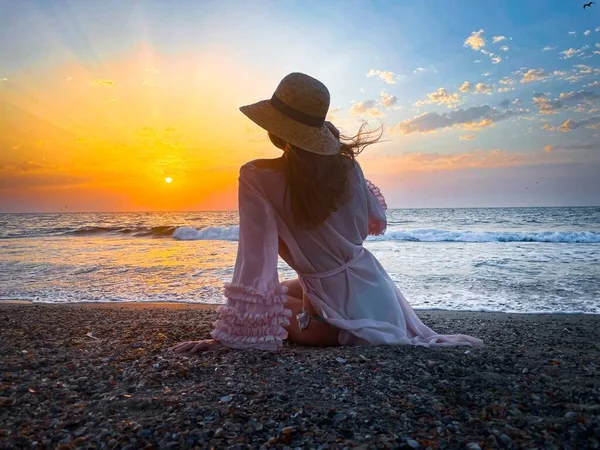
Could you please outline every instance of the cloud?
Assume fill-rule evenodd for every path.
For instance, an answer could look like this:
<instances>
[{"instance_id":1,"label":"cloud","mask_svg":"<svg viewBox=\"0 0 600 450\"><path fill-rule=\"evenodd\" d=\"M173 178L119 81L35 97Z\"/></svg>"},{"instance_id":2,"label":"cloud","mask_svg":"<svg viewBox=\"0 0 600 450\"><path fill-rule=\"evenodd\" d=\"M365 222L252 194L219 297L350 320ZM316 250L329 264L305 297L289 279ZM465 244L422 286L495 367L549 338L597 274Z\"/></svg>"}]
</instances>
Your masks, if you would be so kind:
<instances>
[{"instance_id":1,"label":"cloud","mask_svg":"<svg viewBox=\"0 0 600 450\"><path fill-rule=\"evenodd\" d=\"M473 87L471 83L469 81L465 81L459 88L459 91L463 93L467 93L472 91Z\"/></svg>"},{"instance_id":2,"label":"cloud","mask_svg":"<svg viewBox=\"0 0 600 450\"><path fill-rule=\"evenodd\" d=\"M493 36L492 38L492 42L495 43L500 42L506 40L506 37L501 35L499 36Z\"/></svg>"},{"instance_id":3,"label":"cloud","mask_svg":"<svg viewBox=\"0 0 600 450\"><path fill-rule=\"evenodd\" d=\"M556 49L556 47L547 46L543 48L543 50L544 52L549 51Z\"/></svg>"},{"instance_id":4,"label":"cloud","mask_svg":"<svg viewBox=\"0 0 600 450\"><path fill-rule=\"evenodd\" d=\"M547 124L546 124L541 128L548 131L552 131L555 130L555 127L551 125Z\"/></svg>"},{"instance_id":5,"label":"cloud","mask_svg":"<svg viewBox=\"0 0 600 450\"><path fill-rule=\"evenodd\" d=\"M591 32L590 30L586 30L583 34L586 36L588 36L592 33Z\"/></svg>"},{"instance_id":6,"label":"cloud","mask_svg":"<svg viewBox=\"0 0 600 450\"><path fill-rule=\"evenodd\" d=\"M551 145L547 145L544 147L544 151L548 152L548 153L552 152L553 148L553 146Z\"/></svg>"},{"instance_id":7,"label":"cloud","mask_svg":"<svg viewBox=\"0 0 600 450\"><path fill-rule=\"evenodd\" d=\"M578 121L571 119L566 120L563 124L558 127L557 129L562 132L570 132L580 127L584 126L595 129L600 125L600 116L596 116Z\"/></svg>"},{"instance_id":8,"label":"cloud","mask_svg":"<svg viewBox=\"0 0 600 450\"><path fill-rule=\"evenodd\" d=\"M509 47L507 46L502 46L501 45L500 50L505 52L509 50Z\"/></svg>"},{"instance_id":9,"label":"cloud","mask_svg":"<svg viewBox=\"0 0 600 450\"><path fill-rule=\"evenodd\" d=\"M492 63L495 64L499 64L502 60L502 58L498 56L495 56L491 58Z\"/></svg>"},{"instance_id":10,"label":"cloud","mask_svg":"<svg viewBox=\"0 0 600 450\"><path fill-rule=\"evenodd\" d=\"M590 106L596 104L600 99L600 95L594 93L589 91L570 91L572 92L561 93L558 98L552 99L541 93L534 94L533 99L533 103L538 107L540 114L547 115L557 114L559 110L571 106L582 109L586 106Z\"/></svg>"},{"instance_id":11,"label":"cloud","mask_svg":"<svg viewBox=\"0 0 600 450\"><path fill-rule=\"evenodd\" d=\"M516 89L514 87L506 86L504 87L500 87L497 91L497 92L502 93L512 91Z\"/></svg>"},{"instance_id":12,"label":"cloud","mask_svg":"<svg viewBox=\"0 0 600 450\"><path fill-rule=\"evenodd\" d=\"M588 87L593 87L591 88L595 87L600 86L600 81L597 81L597 80L593 82L585 85L583 86Z\"/></svg>"},{"instance_id":13,"label":"cloud","mask_svg":"<svg viewBox=\"0 0 600 450\"><path fill-rule=\"evenodd\" d=\"M516 80L512 78L508 77L504 77L499 80L500 85L501 84L506 85L514 85L516 82Z\"/></svg>"},{"instance_id":14,"label":"cloud","mask_svg":"<svg viewBox=\"0 0 600 450\"><path fill-rule=\"evenodd\" d=\"M540 114L547 115L557 114L559 109L563 106L562 102L558 100L553 100L545 96L545 94L540 93L536 93L533 97L533 104L538 107Z\"/></svg>"},{"instance_id":15,"label":"cloud","mask_svg":"<svg viewBox=\"0 0 600 450\"><path fill-rule=\"evenodd\" d=\"M477 137L473 134L468 134L470 135L463 135L459 136L459 140L468 141L474 140Z\"/></svg>"},{"instance_id":16,"label":"cloud","mask_svg":"<svg viewBox=\"0 0 600 450\"><path fill-rule=\"evenodd\" d=\"M483 38L483 34L484 30L480 28L480 30L476 32L472 32L470 36L465 40L463 46L468 47L472 49L477 51L481 49L485 46L485 39Z\"/></svg>"},{"instance_id":17,"label":"cloud","mask_svg":"<svg viewBox=\"0 0 600 450\"><path fill-rule=\"evenodd\" d=\"M401 121L392 131L397 131L405 135L415 133L425 133L440 129L455 127L460 127L471 130L475 130L490 126L499 121L507 119L520 113L520 111L516 111L508 110L501 113L488 105L483 105L461 109L457 109L453 111L440 114L436 113L426 113L409 120Z\"/></svg>"},{"instance_id":18,"label":"cloud","mask_svg":"<svg viewBox=\"0 0 600 450\"><path fill-rule=\"evenodd\" d=\"M417 68L413 71L414 74L418 74L417 73L426 71L426 69L424 68L419 67Z\"/></svg>"},{"instance_id":19,"label":"cloud","mask_svg":"<svg viewBox=\"0 0 600 450\"><path fill-rule=\"evenodd\" d=\"M394 106L397 102L397 97L389 94L384 91L382 91L380 95L381 95L381 103L388 108Z\"/></svg>"},{"instance_id":20,"label":"cloud","mask_svg":"<svg viewBox=\"0 0 600 450\"><path fill-rule=\"evenodd\" d=\"M397 79L399 78L399 76L390 71L382 71L371 69L365 76L370 77L377 76L388 84L395 84Z\"/></svg>"},{"instance_id":21,"label":"cloud","mask_svg":"<svg viewBox=\"0 0 600 450\"><path fill-rule=\"evenodd\" d=\"M563 76L567 75L567 72L563 71L556 70L552 72L552 75L559 77L563 77Z\"/></svg>"},{"instance_id":22,"label":"cloud","mask_svg":"<svg viewBox=\"0 0 600 450\"><path fill-rule=\"evenodd\" d=\"M379 110L376 106L376 100L366 100L359 102L353 104L350 110L350 115L355 116L368 115L374 117L380 117L385 114Z\"/></svg>"},{"instance_id":23,"label":"cloud","mask_svg":"<svg viewBox=\"0 0 600 450\"><path fill-rule=\"evenodd\" d=\"M491 74L490 72L486 72L481 74L483 75L481 76L487 77L491 75Z\"/></svg>"},{"instance_id":24,"label":"cloud","mask_svg":"<svg viewBox=\"0 0 600 450\"><path fill-rule=\"evenodd\" d=\"M431 172L461 170L476 168L483 168L504 167L520 165L526 162L524 155L505 151L498 149L487 150L481 149L477 149L466 152L460 153L406 153L398 155L383 157L367 162L370 171L381 173L390 173L397 174L399 170L410 172Z\"/></svg>"},{"instance_id":25,"label":"cloud","mask_svg":"<svg viewBox=\"0 0 600 450\"><path fill-rule=\"evenodd\" d=\"M476 93L481 94L491 94L492 90L492 87L486 84L482 83L477 83L475 87L475 89Z\"/></svg>"},{"instance_id":26,"label":"cloud","mask_svg":"<svg viewBox=\"0 0 600 450\"><path fill-rule=\"evenodd\" d=\"M548 77L549 75L542 69L530 69L525 73L520 81L521 84L542 80Z\"/></svg>"},{"instance_id":27,"label":"cloud","mask_svg":"<svg viewBox=\"0 0 600 450\"><path fill-rule=\"evenodd\" d=\"M559 53L563 55L562 59L569 59L576 56L580 55L583 53L583 49L578 49L570 48L566 50Z\"/></svg>"},{"instance_id":28,"label":"cloud","mask_svg":"<svg viewBox=\"0 0 600 450\"><path fill-rule=\"evenodd\" d=\"M448 106L446 107L451 108L462 102L458 93L451 94L444 88L439 88L438 90L427 95L427 100L420 101L416 102L415 106L421 106L425 104L434 104Z\"/></svg>"},{"instance_id":29,"label":"cloud","mask_svg":"<svg viewBox=\"0 0 600 450\"><path fill-rule=\"evenodd\" d=\"M567 33L571 36L575 36L576 35L576 31L570 31Z\"/></svg>"},{"instance_id":30,"label":"cloud","mask_svg":"<svg viewBox=\"0 0 600 450\"><path fill-rule=\"evenodd\" d=\"M113 81L109 80L105 80L97 79L90 82L89 83L90 86L101 87L113 88L116 84Z\"/></svg>"}]
</instances>

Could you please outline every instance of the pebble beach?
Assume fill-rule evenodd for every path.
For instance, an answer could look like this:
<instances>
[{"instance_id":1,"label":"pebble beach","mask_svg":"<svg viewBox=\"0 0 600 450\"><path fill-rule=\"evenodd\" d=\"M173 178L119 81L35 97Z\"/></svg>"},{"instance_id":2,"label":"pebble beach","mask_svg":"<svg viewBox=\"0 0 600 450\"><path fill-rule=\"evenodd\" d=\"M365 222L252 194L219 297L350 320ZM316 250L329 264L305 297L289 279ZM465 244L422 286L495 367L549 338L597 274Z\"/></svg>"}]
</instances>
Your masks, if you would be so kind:
<instances>
[{"instance_id":1,"label":"pebble beach","mask_svg":"<svg viewBox=\"0 0 600 450\"><path fill-rule=\"evenodd\" d=\"M167 348L183 340L207 338L217 314L212 306L168 303L35 304L0 301L0 449L77 449L329 448L452 449L524 448L564 449L599 448L600 437L600 315L535 315L434 311L418 311L423 321L439 333L465 333L484 339L483 349L403 347L305 348L289 343L277 353L223 349L207 354L183 355L170 352Z\"/></svg>"}]
</instances>

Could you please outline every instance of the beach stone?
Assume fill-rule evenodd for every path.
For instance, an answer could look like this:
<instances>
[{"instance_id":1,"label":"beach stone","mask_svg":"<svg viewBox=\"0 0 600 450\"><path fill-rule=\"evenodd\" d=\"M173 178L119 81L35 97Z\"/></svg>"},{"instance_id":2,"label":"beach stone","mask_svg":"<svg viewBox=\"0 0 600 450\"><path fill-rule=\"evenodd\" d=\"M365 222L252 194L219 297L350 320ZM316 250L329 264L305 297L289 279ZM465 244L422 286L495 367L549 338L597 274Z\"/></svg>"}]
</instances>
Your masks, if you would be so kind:
<instances>
[{"instance_id":1,"label":"beach stone","mask_svg":"<svg viewBox=\"0 0 600 450\"><path fill-rule=\"evenodd\" d=\"M502 443L506 446L508 447L512 446L512 439L506 434L501 434L499 438Z\"/></svg>"},{"instance_id":2,"label":"beach stone","mask_svg":"<svg viewBox=\"0 0 600 450\"><path fill-rule=\"evenodd\" d=\"M486 447L493 448L498 448L498 444L496 438L493 434L490 434L486 439Z\"/></svg>"},{"instance_id":3,"label":"beach stone","mask_svg":"<svg viewBox=\"0 0 600 450\"><path fill-rule=\"evenodd\" d=\"M578 413L573 411L568 411L570 412L565 413L564 418L569 420L572 419L576 418L578 415Z\"/></svg>"},{"instance_id":4,"label":"beach stone","mask_svg":"<svg viewBox=\"0 0 600 450\"><path fill-rule=\"evenodd\" d=\"M223 428L217 428L219 429L215 430L214 437L217 438L222 438L224 433L224 432Z\"/></svg>"},{"instance_id":5,"label":"beach stone","mask_svg":"<svg viewBox=\"0 0 600 450\"><path fill-rule=\"evenodd\" d=\"M474 442L470 442L472 443L468 443L465 448L468 450L481 450L481 448L478 443Z\"/></svg>"},{"instance_id":6,"label":"beach stone","mask_svg":"<svg viewBox=\"0 0 600 450\"><path fill-rule=\"evenodd\" d=\"M419 449L420 448L420 444L416 441L412 439L407 439L406 444L408 444L411 448L415 449Z\"/></svg>"}]
</instances>

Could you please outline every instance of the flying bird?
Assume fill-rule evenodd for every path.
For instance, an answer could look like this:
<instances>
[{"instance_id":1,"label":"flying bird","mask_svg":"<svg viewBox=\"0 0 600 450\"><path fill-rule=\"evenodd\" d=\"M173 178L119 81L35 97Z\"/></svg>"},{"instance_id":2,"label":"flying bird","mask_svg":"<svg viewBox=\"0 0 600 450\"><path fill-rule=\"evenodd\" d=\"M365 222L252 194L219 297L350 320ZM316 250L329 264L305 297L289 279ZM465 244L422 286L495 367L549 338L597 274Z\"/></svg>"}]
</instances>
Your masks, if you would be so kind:
<instances>
[{"instance_id":1,"label":"flying bird","mask_svg":"<svg viewBox=\"0 0 600 450\"><path fill-rule=\"evenodd\" d=\"M587 3L583 5L583 9L587 9L585 8L590 7L594 4L596 3L592 1L592 2Z\"/></svg>"}]
</instances>

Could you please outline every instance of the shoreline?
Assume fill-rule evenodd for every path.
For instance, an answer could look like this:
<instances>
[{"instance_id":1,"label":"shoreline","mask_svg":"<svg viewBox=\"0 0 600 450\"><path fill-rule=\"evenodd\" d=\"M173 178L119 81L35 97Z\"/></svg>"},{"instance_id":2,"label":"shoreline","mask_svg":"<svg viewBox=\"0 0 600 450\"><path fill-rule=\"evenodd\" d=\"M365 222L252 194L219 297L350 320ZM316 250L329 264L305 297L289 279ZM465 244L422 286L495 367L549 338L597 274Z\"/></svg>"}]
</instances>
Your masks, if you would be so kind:
<instances>
[{"instance_id":1,"label":"shoreline","mask_svg":"<svg viewBox=\"0 0 600 450\"><path fill-rule=\"evenodd\" d=\"M0 299L0 305L14 305L35 306L42 305L46 306L77 307L88 307L95 308L100 307L147 308L181 308L185 307L214 310L218 307L224 304L177 301L110 301L68 302L61 303L57 302L39 302L30 300L10 299ZM470 314L522 316L593 316L600 317L600 313L584 312L575 311L573 312L544 312L540 311L528 312L480 311L482 310L452 310L438 309L434 308L430 309L413 308L419 315L424 314L445 315L460 314Z\"/></svg>"},{"instance_id":2,"label":"shoreline","mask_svg":"<svg viewBox=\"0 0 600 450\"><path fill-rule=\"evenodd\" d=\"M179 341L207 338L217 317L214 306L182 303L10 304L0 302L0 449L53 448L156 448L224 448L295 447L432 449L523 448L594 448L600 441L600 346L597 342L600 319L599 315L543 315L433 311L417 311L418 316L437 333L467 333L484 339L484 348L429 348L406 346L310 348L288 343L277 353L223 349L201 355L181 355L167 350Z\"/></svg>"}]
</instances>

